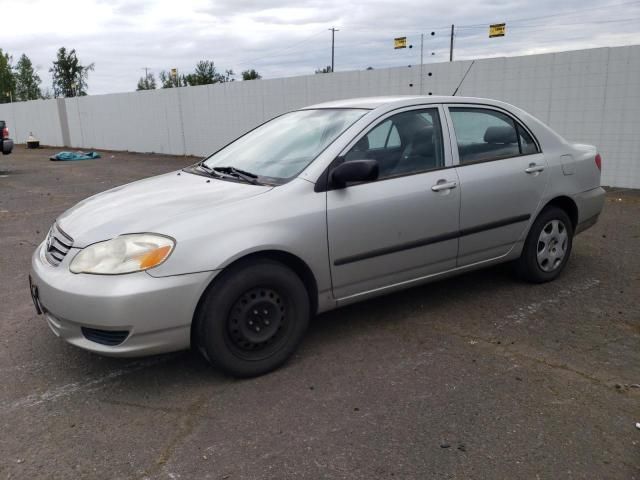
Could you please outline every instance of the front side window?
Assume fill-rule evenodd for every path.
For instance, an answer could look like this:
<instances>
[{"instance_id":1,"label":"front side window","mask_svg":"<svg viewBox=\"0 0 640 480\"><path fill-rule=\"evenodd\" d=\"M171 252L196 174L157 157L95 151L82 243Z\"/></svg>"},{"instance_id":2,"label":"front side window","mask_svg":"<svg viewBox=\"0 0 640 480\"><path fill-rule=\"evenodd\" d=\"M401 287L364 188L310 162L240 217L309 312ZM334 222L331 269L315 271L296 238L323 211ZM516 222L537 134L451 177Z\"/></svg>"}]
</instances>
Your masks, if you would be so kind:
<instances>
[{"instance_id":1,"label":"front side window","mask_svg":"<svg viewBox=\"0 0 640 480\"><path fill-rule=\"evenodd\" d=\"M368 144L368 149L385 149L398 147L400 146L400 142L397 129L390 118L377 126L369 133L366 136Z\"/></svg>"},{"instance_id":2,"label":"front side window","mask_svg":"<svg viewBox=\"0 0 640 480\"><path fill-rule=\"evenodd\" d=\"M472 163L511 157L537 152L537 147L528 133L510 117L500 112L493 110L476 108L450 107L450 113L457 141L459 156L461 164Z\"/></svg>"},{"instance_id":3,"label":"front side window","mask_svg":"<svg viewBox=\"0 0 640 480\"><path fill-rule=\"evenodd\" d=\"M283 181L296 175L309 165L312 161L344 131L368 111L361 109L319 109L294 111L278 117L262 125L210 156L204 161L204 165L210 169L232 167L272 181Z\"/></svg>"},{"instance_id":4,"label":"front side window","mask_svg":"<svg viewBox=\"0 0 640 480\"><path fill-rule=\"evenodd\" d=\"M441 127L437 108L424 109L407 111L391 116L372 128L369 132L359 140L345 156L345 160L366 159L377 160L379 167L379 179L411 174L444 167L444 158Z\"/></svg>"}]
</instances>

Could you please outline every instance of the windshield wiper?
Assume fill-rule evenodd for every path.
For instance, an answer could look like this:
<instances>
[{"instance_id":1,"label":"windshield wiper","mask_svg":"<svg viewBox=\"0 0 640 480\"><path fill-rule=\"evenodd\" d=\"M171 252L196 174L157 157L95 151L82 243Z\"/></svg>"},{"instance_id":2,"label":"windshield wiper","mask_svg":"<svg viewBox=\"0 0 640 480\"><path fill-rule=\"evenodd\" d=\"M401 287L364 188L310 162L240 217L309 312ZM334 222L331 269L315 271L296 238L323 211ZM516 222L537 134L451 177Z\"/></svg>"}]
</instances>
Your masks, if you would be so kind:
<instances>
[{"instance_id":1,"label":"windshield wiper","mask_svg":"<svg viewBox=\"0 0 640 480\"><path fill-rule=\"evenodd\" d=\"M232 176L243 180L249 183L256 185L261 183L257 181L258 175L230 166L223 166L221 167L206 167L211 171L215 173L220 173Z\"/></svg>"},{"instance_id":2,"label":"windshield wiper","mask_svg":"<svg viewBox=\"0 0 640 480\"><path fill-rule=\"evenodd\" d=\"M207 174L215 178L223 178L229 175L223 175L222 172L215 172L211 167L207 166L204 162L201 162L196 165L195 166L199 168L205 172Z\"/></svg>"}]
</instances>

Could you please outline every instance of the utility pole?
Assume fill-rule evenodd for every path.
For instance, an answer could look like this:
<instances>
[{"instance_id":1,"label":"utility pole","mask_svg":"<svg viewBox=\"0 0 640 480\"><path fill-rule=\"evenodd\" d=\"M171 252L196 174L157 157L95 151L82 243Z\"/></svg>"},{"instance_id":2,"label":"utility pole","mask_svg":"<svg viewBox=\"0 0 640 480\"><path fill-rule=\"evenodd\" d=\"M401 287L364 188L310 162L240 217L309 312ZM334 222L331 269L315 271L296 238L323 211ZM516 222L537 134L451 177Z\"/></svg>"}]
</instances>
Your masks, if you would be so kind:
<instances>
[{"instance_id":1,"label":"utility pole","mask_svg":"<svg viewBox=\"0 0 640 480\"><path fill-rule=\"evenodd\" d=\"M450 62L454 61L453 60L453 56L454 40L454 24L452 24L451 27L450 47Z\"/></svg>"},{"instance_id":2,"label":"utility pole","mask_svg":"<svg viewBox=\"0 0 640 480\"><path fill-rule=\"evenodd\" d=\"M335 32L340 30L333 27L329 29L332 33L332 37L331 58L331 72L334 72L334 62L335 52L334 54L335 48Z\"/></svg>"}]
</instances>

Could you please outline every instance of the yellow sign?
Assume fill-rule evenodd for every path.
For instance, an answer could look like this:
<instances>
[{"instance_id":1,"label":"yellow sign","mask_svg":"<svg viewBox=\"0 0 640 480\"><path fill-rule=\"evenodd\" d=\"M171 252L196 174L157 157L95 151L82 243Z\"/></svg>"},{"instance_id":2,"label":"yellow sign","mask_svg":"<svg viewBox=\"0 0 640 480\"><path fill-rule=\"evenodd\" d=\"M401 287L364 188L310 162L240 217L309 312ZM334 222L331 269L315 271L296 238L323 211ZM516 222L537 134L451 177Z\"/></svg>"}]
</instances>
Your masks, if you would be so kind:
<instances>
[{"instance_id":1,"label":"yellow sign","mask_svg":"<svg viewBox=\"0 0 640 480\"><path fill-rule=\"evenodd\" d=\"M177 68L172 68L170 71L170 75L175 78L177 75Z\"/></svg>"},{"instance_id":2,"label":"yellow sign","mask_svg":"<svg viewBox=\"0 0 640 480\"><path fill-rule=\"evenodd\" d=\"M506 31L506 25L505 23L501 23L499 24L494 24L490 25L489 30L489 38L497 37L501 37L505 35Z\"/></svg>"},{"instance_id":3,"label":"yellow sign","mask_svg":"<svg viewBox=\"0 0 640 480\"><path fill-rule=\"evenodd\" d=\"M399 38L394 38L394 49L399 49L408 47L407 46L407 38L405 37L397 37Z\"/></svg>"}]
</instances>

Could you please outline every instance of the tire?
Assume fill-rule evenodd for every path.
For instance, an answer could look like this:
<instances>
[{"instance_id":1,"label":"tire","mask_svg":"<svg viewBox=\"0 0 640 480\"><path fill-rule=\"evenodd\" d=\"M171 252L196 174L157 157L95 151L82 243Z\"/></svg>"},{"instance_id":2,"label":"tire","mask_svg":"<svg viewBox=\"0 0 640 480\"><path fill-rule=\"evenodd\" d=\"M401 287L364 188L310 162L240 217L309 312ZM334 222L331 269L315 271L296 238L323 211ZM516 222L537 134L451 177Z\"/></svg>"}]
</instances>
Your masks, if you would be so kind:
<instances>
[{"instance_id":1,"label":"tire","mask_svg":"<svg viewBox=\"0 0 640 480\"><path fill-rule=\"evenodd\" d=\"M521 278L533 283L542 283L551 281L558 277L564 268L571 254L573 235L573 225L567 213L563 210L554 206L548 206L540 213L533 224L526 238L522 253L516 264L516 271Z\"/></svg>"},{"instance_id":2,"label":"tire","mask_svg":"<svg viewBox=\"0 0 640 480\"><path fill-rule=\"evenodd\" d=\"M272 371L281 365L294 353L302 339L309 323L310 314L309 295L303 283L296 273L281 263L266 258L243 262L222 273L205 293L196 317L196 341L201 352L214 365L226 373L236 377L253 377Z\"/></svg>"}]
</instances>

